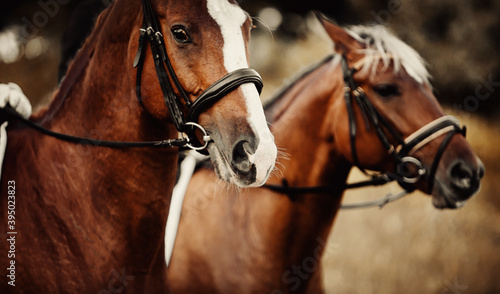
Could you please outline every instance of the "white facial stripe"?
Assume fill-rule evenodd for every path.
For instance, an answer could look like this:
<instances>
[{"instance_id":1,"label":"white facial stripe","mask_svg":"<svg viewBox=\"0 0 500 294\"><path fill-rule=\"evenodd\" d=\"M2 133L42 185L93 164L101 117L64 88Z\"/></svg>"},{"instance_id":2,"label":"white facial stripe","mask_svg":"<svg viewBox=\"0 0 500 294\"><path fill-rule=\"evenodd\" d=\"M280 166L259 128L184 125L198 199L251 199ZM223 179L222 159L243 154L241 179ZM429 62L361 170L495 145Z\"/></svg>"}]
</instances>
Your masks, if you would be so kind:
<instances>
[{"instance_id":1,"label":"white facial stripe","mask_svg":"<svg viewBox=\"0 0 500 294\"><path fill-rule=\"evenodd\" d=\"M246 21L248 16L239 6L229 3L228 0L207 0L207 4L208 12L216 22L220 28L224 43L223 50L224 65L227 71L230 72L242 68L248 68L245 43L243 37L242 26ZM257 185L263 184L268 174L268 170L262 167L273 167L276 156L276 147L272 136L267 125L259 94L255 85L247 83L240 86L244 96L247 108L249 114L247 120L260 140L258 147L255 153L255 164L257 168Z\"/></svg>"},{"instance_id":2,"label":"white facial stripe","mask_svg":"<svg viewBox=\"0 0 500 294\"><path fill-rule=\"evenodd\" d=\"M239 6L230 3L226 0L207 0L207 7L209 13L219 26L224 40L223 50L224 64L227 71L230 72L240 68L247 68L248 66L244 41L241 27L247 19L247 15L245 13Z\"/></svg>"},{"instance_id":3,"label":"white facial stripe","mask_svg":"<svg viewBox=\"0 0 500 294\"><path fill-rule=\"evenodd\" d=\"M220 27L222 36L224 41L223 49L224 63L226 70L229 72L242 68L248 68L245 44L241 27L247 19L247 15L239 6L230 3L226 0L207 0L207 4L208 12ZM261 102L260 98L255 86L251 84L245 84L240 87L242 90L246 101L247 109L249 112L248 122L255 127L256 131L268 129L266 124Z\"/></svg>"}]
</instances>

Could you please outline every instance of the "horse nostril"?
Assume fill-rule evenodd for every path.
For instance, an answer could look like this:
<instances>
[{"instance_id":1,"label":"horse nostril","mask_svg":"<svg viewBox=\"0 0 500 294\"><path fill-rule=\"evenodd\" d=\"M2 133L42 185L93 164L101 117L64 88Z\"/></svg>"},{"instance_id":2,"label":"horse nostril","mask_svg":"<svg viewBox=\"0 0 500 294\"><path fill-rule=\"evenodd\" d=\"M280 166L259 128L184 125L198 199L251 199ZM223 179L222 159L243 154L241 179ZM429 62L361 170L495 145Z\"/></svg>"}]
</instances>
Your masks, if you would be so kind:
<instances>
[{"instance_id":1,"label":"horse nostril","mask_svg":"<svg viewBox=\"0 0 500 294\"><path fill-rule=\"evenodd\" d=\"M451 175L452 182L456 187L457 188L463 190L467 190L471 188L472 184L473 173L471 169L465 163L461 161L457 161L456 163L452 165L450 172L450 177Z\"/></svg>"},{"instance_id":2,"label":"horse nostril","mask_svg":"<svg viewBox=\"0 0 500 294\"><path fill-rule=\"evenodd\" d=\"M249 172L251 169L251 164L249 159L249 155L254 153L254 151L248 141L242 140L235 145L233 149L232 159L232 163L234 167L243 172Z\"/></svg>"}]
</instances>

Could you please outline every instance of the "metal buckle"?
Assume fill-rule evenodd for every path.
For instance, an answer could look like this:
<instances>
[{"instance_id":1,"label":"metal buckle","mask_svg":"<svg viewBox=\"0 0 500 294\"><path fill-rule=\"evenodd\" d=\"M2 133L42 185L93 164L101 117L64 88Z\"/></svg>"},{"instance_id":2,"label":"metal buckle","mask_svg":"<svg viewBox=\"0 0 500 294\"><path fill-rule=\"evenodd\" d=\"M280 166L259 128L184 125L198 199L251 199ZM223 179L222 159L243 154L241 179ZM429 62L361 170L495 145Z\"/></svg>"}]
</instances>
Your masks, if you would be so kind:
<instances>
[{"instance_id":1,"label":"metal buckle","mask_svg":"<svg viewBox=\"0 0 500 294\"><path fill-rule=\"evenodd\" d=\"M413 157L408 156L402 158L400 163L399 163L397 168L398 170L398 174L402 177L403 181L407 183L412 184L416 183L422 176L426 174L426 169L423 167L421 162L417 159ZM417 173L414 177L410 176L408 172L401 169L407 164L414 164L417 168Z\"/></svg>"},{"instance_id":2,"label":"metal buckle","mask_svg":"<svg viewBox=\"0 0 500 294\"><path fill-rule=\"evenodd\" d=\"M212 141L212 139L207 133L205 129L200 125L196 123L192 122L186 122L185 125L187 126L189 125L198 128L203 134L203 141L206 143L202 146L197 146L199 147L193 146L190 142L189 138L185 133L181 133L187 136L183 137L187 140L186 147L187 147L192 150L196 150L197 151L205 149L208 145L208 143Z\"/></svg>"},{"instance_id":3,"label":"metal buckle","mask_svg":"<svg viewBox=\"0 0 500 294\"><path fill-rule=\"evenodd\" d=\"M363 93L364 95L364 92L363 88L362 88L358 86L355 90L352 90L353 95L357 97L360 97Z\"/></svg>"}]
</instances>

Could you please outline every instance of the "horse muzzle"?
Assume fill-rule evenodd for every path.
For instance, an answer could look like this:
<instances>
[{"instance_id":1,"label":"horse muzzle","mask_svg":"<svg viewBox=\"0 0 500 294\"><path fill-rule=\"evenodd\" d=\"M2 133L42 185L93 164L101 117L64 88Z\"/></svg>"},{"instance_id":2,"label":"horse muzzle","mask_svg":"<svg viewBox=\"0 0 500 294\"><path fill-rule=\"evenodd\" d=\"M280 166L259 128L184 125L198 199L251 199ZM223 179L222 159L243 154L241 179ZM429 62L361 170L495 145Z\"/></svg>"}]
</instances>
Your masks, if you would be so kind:
<instances>
[{"instance_id":1,"label":"horse muzzle","mask_svg":"<svg viewBox=\"0 0 500 294\"><path fill-rule=\"evenodd\" d=\"M448 208L454 209L459 208L465 205L466 201L476 194L480 188L480 183L485 173L485 168L483 164L478 158L475 164L461 159L456 159L447 167L446 175L444 179L438 176L432 193L432 201L434 206L441 209Z\"/></svg>"},{"instance_id":2,"label":"horse muzzle","mask_svg":"<svg viewBox=\"0 0 500 294\"><path fill-rule=\"evenodd\" d=\"M215 144L210 143L207 147L216 171L219 177L223 180L237 185L241 187L257 187L263 185L274 168L277 150L274 140L270 132L269 131L256 134L251 133L243 135L240 134L233 144L217 143L224 140L218 131L211 135ZM226 148L223 146L231 146L231 148Z\"/></svg>"}]
</instances>

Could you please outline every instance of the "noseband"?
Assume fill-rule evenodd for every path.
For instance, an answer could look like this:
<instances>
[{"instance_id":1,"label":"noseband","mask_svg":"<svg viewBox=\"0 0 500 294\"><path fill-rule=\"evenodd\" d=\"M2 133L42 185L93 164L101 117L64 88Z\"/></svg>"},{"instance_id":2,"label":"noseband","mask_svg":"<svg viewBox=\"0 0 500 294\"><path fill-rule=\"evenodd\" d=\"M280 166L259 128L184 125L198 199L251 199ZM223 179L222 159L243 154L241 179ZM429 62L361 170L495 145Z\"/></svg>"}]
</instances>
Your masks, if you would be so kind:
<instances>
[{"instance_id":1,"label":"noseband","mask_svg":"<svg viewBox=\"0 0 500 294\"><path fill-rule=\"evenodd\" d=\"M142 0L143 14L143 23L140 33L138 50L133 65L137 68L136 87L136 92L138 100L142 105L141 88L141 79L144 60L144 49L146 45L145 39L149 41L159 82L167 108L175 126L179 132L187 134L194 139L194 133L193 125L203 130L203 128L197 124L198 117L204 111L227 94L233 91L241 85L248 83L254 83L260 95L263 85L260 75L255 70L248 68L243 68L231 72L217 81L200 94L194 102L191 101L179 81L170 61L165 45L165 43L153 9L150 0ZM183 105L187 108L188 114L185 119L182 109ZM176 89L182 99L175 94L174 88L170 82L171 78Z\"/></svg>"},{"instance_id":2,"label":"noseband","mask_svg":"<svg viewBox=\"0 0 500 294\"><path fill-rule=\"evenodd\" d=\"M356 141L357 127L353 107L353 103L357 104L360 110L368 130L371 124L375 129L377 135L389 154L395 159L395 173L387 174L388 176L397 180L400 185L408 191L413 191L415 188L412 184L416 183L422 176L427 175L428 179L428 194L432 192L436 172L441 158L446 148L454 135L458 133L465 137L466 133L466 127L461 127L458 120L454 117L450 115L440 117L429 123L404 139L399 134L382 116L373 105L368 98L361 87L356 86L353 76L357 68L348 68L346 56L342 56L341 63L346 87L344 96L349 118L350 137L351 149L354 165L364 172L359 163L356 148ZM441 143L437 151L432 164L430 170L425 169L421 161L411 155L425 145L440 136L448 133ZM397 141L398 145L396 147L391 143L384 129L386 129L392 138ZM413 165L417 170L416 174L410 174L410 166Z\"/></svg>"}]
</instances>

